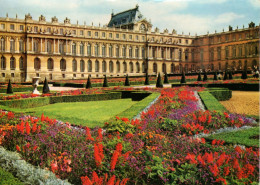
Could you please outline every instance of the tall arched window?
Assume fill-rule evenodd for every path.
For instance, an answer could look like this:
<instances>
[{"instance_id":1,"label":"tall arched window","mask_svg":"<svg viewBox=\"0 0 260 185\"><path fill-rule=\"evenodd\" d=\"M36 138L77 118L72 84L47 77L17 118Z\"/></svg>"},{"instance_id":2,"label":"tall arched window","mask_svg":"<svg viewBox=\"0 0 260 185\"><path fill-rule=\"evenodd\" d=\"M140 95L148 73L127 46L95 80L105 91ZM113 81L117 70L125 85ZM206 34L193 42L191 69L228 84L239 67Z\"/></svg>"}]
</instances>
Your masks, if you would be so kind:
<instances>
[{"instance_id":1,"label":"tall arched window","mask_svg":"<svg viewBox=\"0 0 260 185\"><path fill-rule=\"evenodd\" d=\"M38 40L34 40L33 43L33 51L35 52L39 52L39 49L38 44L39 46Z\"/></svg>"},{"instance_id":2,"label":"tall arched window","mask_svg":"<svg viewBox=\"0 0 260 185\"><path fill-rule=\"evenodd\" d=\"M234 60L232 63L232 70L235 70L236 68L236 62Z\"/></svg>"},{"instance_id":3,"label":"tall arched window","mask_svg":"<svg viewBox=\"0 0 260 185\"><path fill-rule=\"evenodd\" d=\"M120 71L120 64L118 60L116 63L116 70L118 74Z\"/></svg>"},{"instance_id":4,"label":"tall arched window","mask_svg":"<svg viewBox=\"0 0 260 185\"><path fill-rule=\"evenodd\" d=\"M80 60L80 72L85 72L85 61L84 60Z\"/></svg>"},{"instance_id":5,"label":"tall arched window","mask_svg":"<svg viewBox=\"0 0 260 185\"><path fill-rule=\"evenodd\" d=\"M239 59L238 65L238 69L241 70L242 68L242 63Z\"/></svg>"},{"instance_id":6,"label":"tall arched window","mask_svg":"<svg viewBox=\"0 0 260 185\"><path fill-rule=\"evenodd\" d=\"M145 62L143 62L142 65L142 72L145 73L146 69Z\"/></svg>"},{"instance_id":7,"label":"tall arched window","mask_svg":"<svg viewBox=\"0 0 260 185\"><path fill-rule=\"evenodd\" d=\"M109 57L112 57L113 53L113 51L112 53L113 49L112 45L109 45Z\"/></svg>"},{"instance_id":8,"label":"tall arched window","mask_svg":"<svg viewBox=\"0 0 260 185\"><path fill-rule=\"evenodd\" d=\"M112 73L113 73L114 69L114 66L112 61L110 61L109 64L109 72Z\"/></svg>"},{"instance_id":9,"label":"tall arched window","mask_svg":"<svg viewBox=\"0 0 260 185\"><path fill-rule=\"evenodd\" d=\"M94 46L95 50L95 55L96 57L99 56L99 45L97 44Z\"/></svg>"},{"instance_id":10,"label":"tall arched window","mask_svg":"<svg viewBox=\"0 0 260 185\"><path fill-rule=\"evenodd\" d=\"M188 49L186 49L185 52L185 61L188 61Z\"/></svg>"},{"instance_id":11,"label":"tall arched window","mask_svg":"<svg viewBox=\"0 0 260 185\"><path fill-rule=\"evenodd\" d=\"M72 55L76 55L76 43L74 41L72 44Z\"/></svg>"},{"instance_id":12,"label":"tall arched window","mask_svg":"<svg viewBox=\"0 0 260 185\"><path fill-rule=\"evenodd\" d=\"M129 63L130 73L133 73L134 71L133 67L133 63L131 62Z\"/></svg>"},{"instance_id":13,"label":"tall arched window","mask_svg":"<svg viewBox=\"0 0 260 185\"><path fill-rule=\"evenodd\" d=\"M47 62L47 67L49 71L53 70L54 66L54 63L52 58L49 58Z\"/></svg>"},{"instance_id":14,"label":"tall arched window","mask_svg":"<svg viewBox=\"0 0 260 185\"><path fill-rule=\"evenodd\" d=\"M135 58L139 58L139 47L136 47L135 50Z\"/></svg>"},{"instance_id":15,"label":"tall arched window","mask_svg":"<svg viewBox=\"0 0 260 185\"><path fill-rule=\"evenodd\" d=\"M66 69L66 60L65 59L61 59L60 62L60 67L61 71L65 71Z\"/></svg>"},{"instance_id":16,"label":"tall arched window","mask_svg":"<svg viewBox=\"0 0 260 185\"><path fill-rule=\"evenodd\" d=\"M92 61L90 60L88 60L88 72L92 72Z\"/></svg>"},{"instance_id":17,"label":"tall arched window","mask_svg":"<svg viewBox=\"0 0 260 185\"><path fill-rule=\"evenodd\" d=\"M129 50L129 57L132 58L132 47L130 45Z\"/></svg>"},{"instance_id":18,"label":"tall arched window","mask_svg":"<svg viewBox=\"0 0 260 185\"><path fill-rule=\"evenodd\" d=\"M87 47L87 55L90 56L91 56L91 44L88 44Z\"/></svg>"},{"instance_id":19,"label":"tall arched window","mask_svg":"<svg viewBox=\"0 0 260 185\"><path fill-rule=\"evenodd\" d=\"M120 47L116 46L116 57L119 57L119 48Z\"/></svg>"},{"instance_id":20,"label":"tall arched window","mask_svg":"<svg viewBox=\"0 0 260 185\"><path fill-rule=\"evenodd\" d=\"M175 69L175 66L172 62L171 67L171 73L174 73Z\"/></svg>"},{"instance_id":21,"label":"tall arched window","mask_svg":"<svg viewBox=\"0 0 260 185\"><path fill-rule=\"evenodd\" d=\"M182 64L179 64L179 70L181 74L183 72L183 68Z\"/></svg>"},{"instance_id":22,"label":"tall arched window","mask_svg":"<svg viewBox=\"0 0 260 185\"><path fill-rule=\"evenodd\" d=\"M106 57L106 46L104 45L102 45L102 57Z\"/></svg>"},{"instance_id":23,"label":"tall arched window","mask_svg":"<svg viewBox=\"0 0 260 185\"><path fill-rule=\"evenodd\" d=\"M64 42L60 42L59 45L59 53L63 55L65 52L65 43Z\"/></svg>"},{"instance_id":24,"label":"tall arched window","mask_svg":"<svg viewBox=\"0 0 260 185\"><path fill-rule=\"evenodd\" d=\"M24 44L23 40L19 40L19 50L20 52L24 52Z\"/></svg>"},{"instance_id":25,"label":"tall arched window","mask_svg":"<svg viewBox=\"0 0 260 185\"><path fill-rule=\"evenodd\" d=\"M41 62L39 58L38 57L34 59L34 69L36 70L40 70L41 68Z\"/></svg>"},{"instance_id":26,"label":"tall arched window","mask_svg":"<svg viewBox=\"0 0 260 185\"><path fill-rule=\"evenodd\" d=\"M5 51L5 39L3 38L1 38L0 43L0 51Z\"/></svg>"},{"instance_id":27,"label":"tall arched window","mask_svg":"<svg viewBox=\"0 0 260 185\"><path fill-rule=\"evenodd\" d=\"M145 49L146 48L142 47L142 58L145 58Z\"/></svg>"},{"instance_id":28,"label":"tall arched window","mask_svg":"<svg viewBox=\"0 0 260 185\"><path fill-rule=\"evenodd\" d=\"M157 64L155 63L153 63L153 72L156 73L157 73Z\"/></svg>"},{"instance_id":29,"label":"tall arched window","mask_svg":"<svg viewBox=\"0 0 260 185\"><path fill-rule=\"evenodd\" d=\"M127 71L127 66L126 62L123 62L123 73L126 73Z\"/></svg>"},{"instance_id":30,"label":"tall arched window","mask_svg":"<svg viewBox=\"0 0 260 185\"><path fill-rule=\"evenodd\" d=\"M185 64L185 73L189 72L188 71L188 64Z\"/></svg>"},{"instance_id":31,"label":"tall arched window","mask_svg":"<svg viewBox=\"0 0 260 185\"><path fill-rule=\"evenodd\" d=\"M11 70L15 70L16 66L15 59L16 58L12 57L10 59L10 68Z\"/></svg>"},{"instance_id":32,"label":"tall arched window","mask_svg":"<svg viewBox=\"0 0 260 185\"><path fill-rule=\"evenodd\" d=\"M102 64L102 72L104 72L105 74L106 70L106 61L103 61Z\"/></svg>"},{"instance_id":33,"label":"tall arched window","mask_svg":"<svg viewBox=\"0 0 260 185\"><path fill-rule=\"evenodd\" d=\"M179 49L179 59L181 62L182 58L182 49Z\"/></svg>"},{"instance_id":34,"label":"tall arched window","mask_svg":"<svg viewBox=\"0 0 260 185\"><path fill-rule=\"evenodd\" d=\"M122 48L122 56L125 57L126 57L126 47L124 45Z\"/></svg>"},{"instance_id":35,"label":"tall arched window","mask_svg":"<svg viewBox=\"0 0 260 185\"><path fill-rule=\"evenodd\" d=\"M80 43L80 55L83 56L84 56L84 44L82 43Z\"/></svg>"},{"instance_id":36,"label":"tall arched window","mask_svg":"<svg viewBox=\"0 0 260 185\"><path fill-rule=\"evenodd\" d=\"M97 59L95 62L95 72L99 72L99 61Z\"/></svg>"},{"instance_id":37,"label":"tall arched window","mask_svg":"<svg viewBox=\"0 0 260 185\"><path fill-rule=\"evenodd\" d=\"M4 70L6 69L6 59L3 55L1 58L1 69Z\"/></svg>"},{"instance_id":38,"label":"tall arched window","mask_svg":"<svg viewBox=\"0 0 260 185\"><path fill-rule=\"evenodd\" d=\"M20 70L23 70L24 68L24 62L23 57L20 57L19 62L19 66Z\"/></svg>"},{"instance_id":39,"label":"tall arched window","mask_svg":"<svg viewBox=\"0 0 260 185\"><path fill-rule=\"evenodd\" d=\"M74 58L73 60L72 63L72 68L73 72L76 72L77 70L77 62Z\"/></svg>"},{"instance_id":40,"label":"tall arched window","mask_svg":"<svg viewBox=\"0 0 260 185\"><path fill-rule=\"evenodd\" d=\"M162 72L165 73L166 73L166 64L164 62L162 65Z\"/></svg>"},{"instance_id":41,"label":"tall arched window","mask_svg":"<svg viewBox=\"0 0 260 185\"><path fill-rule=\"evenodd\" d=\"M47 51L48 53L52 53L52 45L51 41L48 40L47 43Z\"/></svg>"},{"instance_id":42,"label":"tall arched window","mask_svg":"<svg viewBox=\"0 0 260 185\"><path fill-rule=\"evenodd\" d=\"M13 38L11 38L10 41L10 52L14 52L15 50L15 43Z\"/></svg>"},{"instance_id":43,"label":"tall arched window","mask_svg":"<svg viewBox=\"0 0 260 185\"><path fill-rule=\"evenodd\" d=\"M136 64L136 73L140 73L140 65L138 61Z\"/></svg>"}]
</instances>

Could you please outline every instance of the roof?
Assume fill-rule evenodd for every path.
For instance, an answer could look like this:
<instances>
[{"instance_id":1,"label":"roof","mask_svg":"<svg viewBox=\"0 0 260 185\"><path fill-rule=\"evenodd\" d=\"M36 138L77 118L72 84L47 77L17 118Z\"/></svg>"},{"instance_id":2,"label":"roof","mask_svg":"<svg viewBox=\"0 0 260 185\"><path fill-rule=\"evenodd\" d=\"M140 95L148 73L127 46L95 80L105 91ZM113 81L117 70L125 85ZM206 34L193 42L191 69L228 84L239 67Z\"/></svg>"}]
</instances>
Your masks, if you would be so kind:
<instances>
[{"instance_id":1,"label":"roof","mask_svg":"<svg viewBox=\"0 0 260 185\"><path fill-rule=\"evenodd\" d=\"M135 8L131 9L115 14L115 16L112 12L110 23L109 21L108 27L114 27L112 26L118 27L122 25L125 25L134 23L136 21L141 19L142 18L142 14L141 14L138 9L139 7L138 4Z\"/></svg>"}]
</instances>

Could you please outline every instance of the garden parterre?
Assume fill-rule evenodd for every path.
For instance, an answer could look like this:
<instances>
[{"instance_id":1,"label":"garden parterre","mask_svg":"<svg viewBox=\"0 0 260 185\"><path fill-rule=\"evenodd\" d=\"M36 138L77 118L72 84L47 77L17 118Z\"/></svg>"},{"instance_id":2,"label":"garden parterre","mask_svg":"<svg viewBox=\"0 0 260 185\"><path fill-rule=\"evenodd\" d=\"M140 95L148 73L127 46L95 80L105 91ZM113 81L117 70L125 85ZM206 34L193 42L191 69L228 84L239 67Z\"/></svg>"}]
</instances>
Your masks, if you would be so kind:
<instances>
[{"instance_id":1,"label":"garden parterre","mask_svg":"<svg viewBox=\"0 0 260 185\"><path fill-rule=\"evenodd\" d=\"M1 133L0 144L10 151L17 151L28 162L54 172L58 178L67 179L74 184L200 184L258 184L259 178L259 148L248 148L237 146L225 145L224 141L217 140L207 143L204 138L197 138L193 136L202 133L210 133L220 128L227 127L240 127L245 125L254 126L253 120L237 114L231 114L227 112L221 113L213 111L200 111L194 91L204 90L200 88L181 87L173 89L145 89L162 92L160 98L151 106L147 112L143 112L140 119L134 120L116 117L113 122L105 123L103 128L90 129L86 127L73 127L68 123L62 123L44 116L38 118L1 111L0 117Z\"/></svg>"}]
</instances>

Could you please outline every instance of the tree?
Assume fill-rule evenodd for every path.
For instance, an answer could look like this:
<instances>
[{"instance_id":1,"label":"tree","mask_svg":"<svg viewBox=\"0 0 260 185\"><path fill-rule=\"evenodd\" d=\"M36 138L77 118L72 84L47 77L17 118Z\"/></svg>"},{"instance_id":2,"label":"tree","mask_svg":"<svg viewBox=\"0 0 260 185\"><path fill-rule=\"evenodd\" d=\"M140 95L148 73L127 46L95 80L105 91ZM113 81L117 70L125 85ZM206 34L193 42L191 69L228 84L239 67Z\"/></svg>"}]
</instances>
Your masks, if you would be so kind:
<instances>
[{"instance_id":1,"label":"tree","mask_svg":"<svg viewBox=\"0 0 260 185\"><path fill-rule=\"evenodd\" d=\"M125 84L123 85L127 86L130 86L129 77L128 79L128 74L126 75Z\"/></svg>"},{"instance_id":2,"label":"tree","mask_svg":"<svg viewBox=\"0 0 260 185\"><path fill-rule=\"evenodd\" d=\"M106 74L105 76L103 84L103 87L109 87L108 84Z\"/></svg>"},{"instance_id":3,"label":"tree","mask_svg":"<svg viewBox=\"0 0 260 185\"><path fill-rule=\"evenodd\" d=\"M144 85L150 85L149 81L149 77L147 72L146 75L146 76Z\"/></svg>"},{"instance_id":4,"label":"tree","mask_svg":"<svg viewBox=\"0 0 260 185\"><path fill-rule=\"evenodd\" d=\"M90 76L89 74L86 86L86 89L88 89L92 88L91 79L90 81Z\"/></svg>"},{"instance_id":5,"label":"tree","mask_svg":"<svg viewBox=\"0 0 260 185\"><path fill-rule=\"evenodd\" d=\"M232 72L233 71L229 71L228 76L229 74L229 79L232 80L233 79Z\"/></svg>"},{"instance_id":6,"label":"tree","mask_svg":"<svg viewBox=\"0 0 260 185\"><path fill-rule=\"evenodd\" d=\"M217 72L215 70L214 75L214 76L213 80L216 81L218 80L217 76Z\"/></svg>"},{"instance_id":7,"label":"tree","mask_svg":"<svg viewBox=\"0 0 260 185\"><path fill-rule=\"evenodd\" d=\"M166 72L164 76L164 84L169 84L169 82L167 72Z\"/></svg>"},{"instance_id":8,"label":"tree","mask_svg":"<svg viewBox=\"0 0 260 185\"><path fill-rule=\"evenodd\" d=\"M11 83L10 78L9 80L8 87L7 88L7 92L5 93L9 94L13 94L12 84Z\"/></svg>"},{"instance_id":9,"label":"tree","mask_svg":"<svg viewBox=\"0 0 260 185\"><path fill-rule=\"evenodd\" d=\"M202 81L201 75L200 71L198 75L197 81Z\"/></svg>"},{"instance_id":10,"label":"tree","mask_svg":"<svg viewBox=\"0 0 260 185\"><path fill-rule=\"evenodd\" d=\"M228 72L226 70L223 78L223 80L227 80L228 78Z\"/></svg>"},{"instance_id":11,"label":"tree","mask_svg":"<svg viewBox=\"0 0 260 185\"><path fill-rule=\"evenodd\" d=\"M156 87L159 88L163 88L163 84L161 79L160 72L157 78Z\"/></svg>"},{"instance_id":12,"label":"tree","mask_svg":"<svg viewBox=\"0 0 260 185\"><path fill-rule=\"evenodd\" d=\"M51 92L50 91L46 77L45 76L44 84L42 92L44 94Z\"/></svg>"},{"instance_id":13,"label":"tree","mask_svg":"<svg viewBox=\"0 0 260 185\"><path fill-rule=\"evenodd\" d=\"M183 71L182 76L180 83L186 83L186 79L185 74Z\"/></svg>"},{"instance_id":14,"label":"tree","mask_svg":"<svg viewBox=\"0 0 260 185\"><path fill-rule=\"evenodd\" d=\"M208 80L206 71L204 72L203 81L207 81Z\"/></svg>"}]
</instances>

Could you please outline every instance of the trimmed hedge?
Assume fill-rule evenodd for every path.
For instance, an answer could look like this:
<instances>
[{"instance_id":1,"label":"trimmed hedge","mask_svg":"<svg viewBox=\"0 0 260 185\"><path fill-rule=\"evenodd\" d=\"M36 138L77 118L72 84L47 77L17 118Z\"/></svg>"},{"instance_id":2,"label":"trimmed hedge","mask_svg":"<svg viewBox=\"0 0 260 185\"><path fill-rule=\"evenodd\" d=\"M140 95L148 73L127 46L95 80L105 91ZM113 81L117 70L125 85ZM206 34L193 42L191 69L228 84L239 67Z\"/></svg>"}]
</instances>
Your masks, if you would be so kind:
<instances>
[{"instance_id":1,"label":"trimmed hedge","mask_svg":"<svg viewBox=\"0 0 260 185\"><path fill-rule=\"evenodd\" d=\"M47 97L31 98L15 100L1 101L0 100L0 105L9 106L7 107L16 108L29 108L42 106L50 104L66 102L76 102L93 101L108 100L117 99L121 99L121 94L120 92L116 93L117 92L110 92L112 93L96 94L87 95L69 96L59 96Z\"/></svg>"},{"instance_id":2,"label":"trimmed hedge","mask_svg":"<svg viewBox=\"0 0 260 185\"><path fill-rule=\"evenodd\" d=\"M203 92L199 92L199 95L202 101L205 106L205 107L207 110L221 112L226 111L226 108L221 104L219 102L209 91L201 91Z\"/></svg>"},{"instance_id":3,"label":"trimmed hedge","mask_svg":"<svg viewBox=\"0 0 260 185\"><path fill-rule=\"evenodd\" d=\"M26 92L31 91L32 92L33 91L33 87L23 87L19 88L13 88L13 92ZM0 89L0 93L6 93L6 89L7 90L5 87L4 89ZM39 86L37 87L38 91L42 91L43 87L41 86Z\"/></svg>"},{"instance_id":4,"label":"trimmed hedge","mask_svg":"<svg viewBox=\"0 0 260 185\"><path fill-rule=\"evenodd\" d=\"M16 178L9 172L5 171L4 169L0 167L0 184L3 185L21 185L25 184L23 183Z\"/></svg>"},{"instance_id":5,"label":"trimmed hedge","mask_svg":"<svg viewBox=\"0 0 260 185\"><path fill-rule=\"evenodd\" d=\"M227 88L208 88L210 93L219 101L224 101L229 100L232 96L232 91Z\"/></svg>"}]
</instances>

